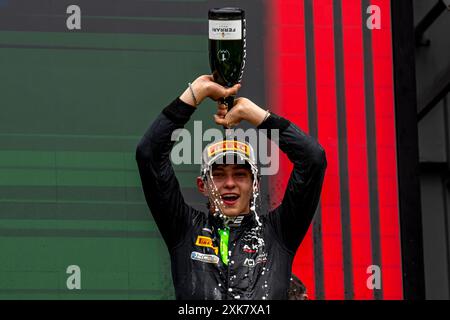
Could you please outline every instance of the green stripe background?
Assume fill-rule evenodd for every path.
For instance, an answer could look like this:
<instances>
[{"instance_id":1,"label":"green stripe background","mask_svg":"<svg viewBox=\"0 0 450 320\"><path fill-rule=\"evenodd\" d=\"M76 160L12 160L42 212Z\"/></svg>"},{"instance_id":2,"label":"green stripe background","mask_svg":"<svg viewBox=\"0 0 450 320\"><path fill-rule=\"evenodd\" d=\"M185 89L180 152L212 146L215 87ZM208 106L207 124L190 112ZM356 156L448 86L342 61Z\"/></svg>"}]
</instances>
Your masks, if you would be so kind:
<instances>
[{"instance_id":1,"label":"green stripe background","mask_svg":"<svg viewBox=\"0 0 450 320\"><path fill-rule=\"evenodd\" d=\"M170 273L169 255L144 202L134 156L136 144L150 123L166 105L184 90L188 81L197 75L209 72L206 37L200 36L18 32L0 31L0 88L2 98L0 102L0 189L4 191L0 195L0 299L170 299L174 297ZM182 165L175 168L182 188L191 188L198 171L198 165ZM81 291L71 291L66 288L66 267L77 264L81 269ZM203 127L212 126L213 103L207 103L193 116L194 120L204 120ZM94 218L97 209L101 212L102 219ZM15 220L14 213L27 216ZM105 218L111 210L111 219ZM87 217L90 212L94 215L92 219ZM192 122L186 127L192 130Z\"/></svg>"}]
</instances>

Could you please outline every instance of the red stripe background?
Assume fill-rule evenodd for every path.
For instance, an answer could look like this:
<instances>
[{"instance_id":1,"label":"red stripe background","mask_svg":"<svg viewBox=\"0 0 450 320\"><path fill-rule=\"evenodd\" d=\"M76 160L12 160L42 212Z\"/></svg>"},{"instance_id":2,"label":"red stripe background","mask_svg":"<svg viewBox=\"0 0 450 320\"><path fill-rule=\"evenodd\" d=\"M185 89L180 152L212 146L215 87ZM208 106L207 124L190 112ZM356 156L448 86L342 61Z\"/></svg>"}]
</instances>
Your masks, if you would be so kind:
<instances>
[{"instance_id":1,"label":"red stripe background","mask_svg":"<svg viewBox=\"0 0 450 320\"><path fill-rule=\"evenodd\" d=\"M333 0L314 0L313 5L314 33L317 110L318 120L318 139L326 151L328 165L323 186L321 203L322 213L322 237L324 281L324 299L344 299L343 255L342 248L340 185L339 158L338 145L335 68L333 5Z\"/></svg>"},{"instance_id":2,"label":"red stripe background","mask_svg":"<svg viewBox=\"0 0 450 320\"><path fill-rule=\"evenodd\" d=\"M347 124L348 174L350 207L353 292L355 299L374 299L373 291L367 288L367 267L372 264L366 125L364 79L363 26L361 0L342 0L343 45L344 53L346 120ZM328 166L321 198L322 218L323 273L325 299L344 299L343 252L341 226L340 181L339 163L335 71L333 0L313 0L313 6L318 139L327 152ZM375 122L376 126L377 168L379 206L381 263L383 294L385 299L402 299L402 283L397 183L395 123L392 66L392 51L390 21L390 0L372 0L372 3L379 5L382 11L382 30L373 30L372 34L375 111ZM270 109L294 122L305 131L309 131L306 62L304 2L292 0L270 0L267 5L267 32L266 59L268 63L267 99ZM310 298L315 298L315 283L317 276L314 272L314 251L311 227L296 255L293 266L293 273L299 276L307 287ZM272 207L281 201L292 166L284 155L280 155L280 173L270 179Z\"/></svg>"},{"instance_id":3,"label":"red stripe background","mask_svg":"<svg viewBox=\"0 0 450 320\"><path fill-rule=\"evenodd\" d=\"M370 221L369 192L366 126L364 76L364 63L362 19L362 8L360 0L348 0L342 2L343 43L344 53L346 117L347 129L348 169L348 176L350 195L350 212L352 248L353 275L353 283L354 299L374 299L373 291L367 288L367 267L372 264L371 236Z\"/></svg>"},{"instance_id":4,"label":"red stripe background","mask_svg":"<svg viewBox=\"0 0 450 320\"><path fill-rule=\"evenodd\" d=\"M271 72L273 81L269 81L269 99L273 110L279 114L287 117L308 133L307 85L306 76L306 55L304 13L302 1L288 0L286 1L271 1L268 8L271 30L271 38L266 48L267 59L272 68ZM297 253L293 265L293 273L301 278L307 288L309 297L315 299L314 264L312 229L310 227ZM280 153L280 173L269 180L272 186L271 197L273 207L280 203L292 168L291 164L285 155Z\"/></svg>"},{"instance_id":5,"label":"red stripe background","mask_svg":"<svg viewBox=\"0 0 450 320\"><path fill-rule=\"evenodd\" d=\"M395 117L394 104L392 45L390 17L390 0L373 0L372 4L379 6L382 14L382 23L381 30L375 30L372 34L375 114L377 150L377 160L379 203L380 212L379 216L380 224L381 258L382 283L383 287L384 299L403 299L402 285L401 256L399 226L398 195L396 159Z\"/></svg>"}]
</instances>

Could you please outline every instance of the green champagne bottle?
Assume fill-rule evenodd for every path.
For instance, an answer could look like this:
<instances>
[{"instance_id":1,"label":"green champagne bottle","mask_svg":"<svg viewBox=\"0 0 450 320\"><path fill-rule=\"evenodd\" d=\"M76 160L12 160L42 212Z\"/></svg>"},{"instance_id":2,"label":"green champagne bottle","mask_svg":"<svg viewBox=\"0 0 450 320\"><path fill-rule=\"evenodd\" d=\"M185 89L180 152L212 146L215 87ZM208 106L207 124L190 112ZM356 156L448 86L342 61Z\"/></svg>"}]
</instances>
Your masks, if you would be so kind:
<instances>
[{"instance_id":1,"label":"green champagne bottle","mask_svg":"<svg viewBox=\"0 0 450 320\"><path fill-rule=\"evenodd\" d=\"M227 7L225 8L218 8L210 9L208 13L209 25L209 57L210 67L215 81L221 85L227 87L231 87L241 81L245 65L246 53L246 28L245 13L243 9ZM225 100L229 110L233 105L234 97L230 97Z\"/></svg>"}]
</instances>

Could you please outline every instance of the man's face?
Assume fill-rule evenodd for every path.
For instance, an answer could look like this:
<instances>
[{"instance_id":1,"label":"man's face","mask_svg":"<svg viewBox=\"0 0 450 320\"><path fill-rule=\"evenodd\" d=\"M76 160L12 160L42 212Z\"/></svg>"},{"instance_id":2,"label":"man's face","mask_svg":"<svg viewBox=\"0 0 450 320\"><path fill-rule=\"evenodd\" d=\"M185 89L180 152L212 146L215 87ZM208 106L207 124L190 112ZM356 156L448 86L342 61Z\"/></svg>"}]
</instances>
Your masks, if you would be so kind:
<instances>
[{"instance_id":1,"label":"man's face","mask_svg":"<svg viewBox=\"0 0 450 320\"><path fill-rule=\"evenodd\" d=\"M213 179L224 205L224 214L227 216L236 216L241 214L250 212L249 205L252 194L252 173L248 166L240 164L219 164L217 165L213 165L212 172ZM201 192L203 188L199 185L199 189Z\"/></svg>"}]
</instances>

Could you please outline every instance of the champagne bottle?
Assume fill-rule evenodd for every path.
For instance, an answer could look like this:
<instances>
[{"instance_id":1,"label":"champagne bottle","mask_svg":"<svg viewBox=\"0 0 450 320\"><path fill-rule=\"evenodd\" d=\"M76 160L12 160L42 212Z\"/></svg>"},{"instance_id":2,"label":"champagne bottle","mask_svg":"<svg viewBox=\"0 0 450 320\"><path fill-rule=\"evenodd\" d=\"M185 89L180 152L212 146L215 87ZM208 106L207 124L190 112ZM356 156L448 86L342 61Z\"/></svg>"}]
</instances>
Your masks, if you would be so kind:
<instances>
[{"instance_id":1,"label":"champagne bottle","mask_svg":"<svg viewBox=\"0 0 450 320\"><path fill-rule=\"evenodd\" d=\"M225 8L218 8L210 9L208 13L209 25L209 57L210 67L215 81L221 85L227 87L231 87L240 82L242 78L245 65L246 51L246 29L245 13L243 9L227 7ZM228 107L229 111L234 103L234 97L231 96L223 101Z\"/></svg>"}]
</instances>

